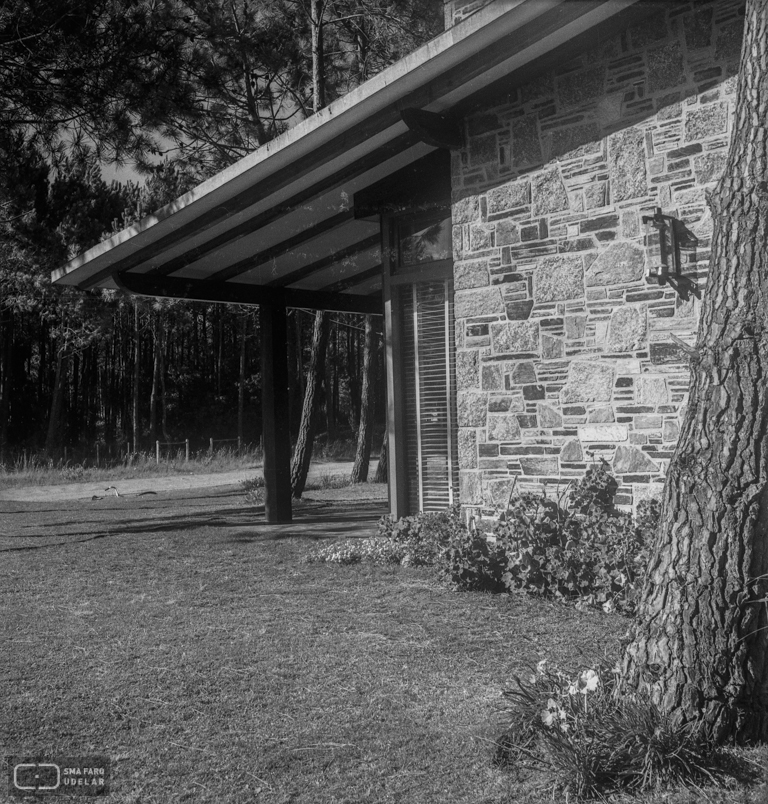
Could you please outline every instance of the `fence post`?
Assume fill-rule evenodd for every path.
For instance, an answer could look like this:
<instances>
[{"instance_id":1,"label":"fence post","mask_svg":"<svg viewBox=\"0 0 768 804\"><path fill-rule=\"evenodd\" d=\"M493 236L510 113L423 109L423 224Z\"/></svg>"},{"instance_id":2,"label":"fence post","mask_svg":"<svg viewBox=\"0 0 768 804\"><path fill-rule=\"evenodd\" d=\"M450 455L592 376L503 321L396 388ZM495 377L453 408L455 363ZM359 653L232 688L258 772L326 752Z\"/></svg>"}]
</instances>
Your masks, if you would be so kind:
<instances>
[{"instance_id":1,"label":"fence post","mask_svg":"<svg viewBox=\"0 0 768 804\"><path fill-rule=\"evenodd\" d=\"M96 466L99 467L100 465L100 446L98 442L96 444Z\"/></svg>"},{"instance_id":2,"label":"fence post","mask_svg":"<svg viewBox=\"0 0 768 804\"><path fill-rule=\"evenodd\" d=\"M158 439L156 442L156 464L159 465L160 461L160 442Z\"/></svg>"},{"instance_id":3,"label":"fence post","mask_svg":"<svg viewBox=\"0 0 768 804\"><path fill-rule=\"evenodd\" d=\"M189 438L185 439L185 461L188 462L189 460Z\"/></svg>"},{"instance_id":4,"label":"fence post","mask_svg":"<svg viewBox=\"0 0 768 804\"><path fill-rule=\"evenodd\" d=\"M237 443L238 455L240 455L242 450L241 441L242 440L240 436L238 436L237 439Z\"/></svg>"},{"instance_id":5,"label":"fence post","mask_svg":"<svg viewBox=\"0 0 768 804\"><path fill-rule=\"evenodd\" d=\"M209 450L212 455L214 448L214 439L211 437L209 440Z\"/></svg>"}]
</instances>

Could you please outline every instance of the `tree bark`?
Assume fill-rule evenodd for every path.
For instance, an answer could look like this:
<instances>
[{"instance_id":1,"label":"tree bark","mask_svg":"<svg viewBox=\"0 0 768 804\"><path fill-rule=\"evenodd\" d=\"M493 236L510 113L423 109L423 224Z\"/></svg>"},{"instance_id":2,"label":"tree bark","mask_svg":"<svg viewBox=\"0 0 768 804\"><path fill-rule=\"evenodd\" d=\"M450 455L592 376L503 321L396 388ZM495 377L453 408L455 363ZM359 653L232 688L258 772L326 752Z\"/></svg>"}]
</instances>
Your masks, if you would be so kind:
<instances>
[{"instance_id":1,"label":"tree bark","mask_svg":"<svg viewBox=\"0 0 768 804\"><path fill-rule=\"evenodd\" d=\"M54 452L59 443L60 428L59 426L63 404L65 385L68 363L68 355L65 345L58 349L53 393L49 417L45 448L46 457L54 458Z\"/></svg>"},{"instance_id":2,"label":"tree bark","mask_svg":"<svg viewBox=\"0 0 768 804\"><path fill-rule=\"evenodd\" d=\"M367 481L370 455L372 443L375 395L376 364L375 357L375 336L373 316L369 315L365 319L365 326L360 417L355 458L351 474L351 483L363 483Z\"/></svg>"},{"instance_id":3,"label":"tree bark","mask_svg":"<svg viewBox=\"0 0 768 804\"><path fill-rule=\"evenodd\" d=\"M8 441L8 424L10 407L12 360L12 314L10 310L5 310L1 312L0 323L0 466L9 458Z\"/></svg>"},{"instance_id":4,"label":"tree bark","mask_svg":"<svg viewBox=\"0 0 768 804\"><path fill-rule=\"evenodd\" d=\"M689 402L680 438L666 478L661 522L632 639L625 652L622 670L625 689L647 688L658 704L682 723L698 722L716 742L768 738L768 618L765 600L768 595L768 219L768 139L764 123L768 117L768 0L748 0L732 140L724 175L710 201L714 223L711 263L698 334Z\"/></svg>"},{"instance_id":5,"label":"tree bark","mask_svg":"<svg viewBox=\"0 0 768 804\"><path fill-rule=\"evenodd\" d=\"M301 419L298 436L291 466L291 484L293 497L299 500L304 490L312 454L318 407L321 396L320 390L324 375L325 353L327 348L329 331L328 313L324 311L316 311L314 323L311 354Z\"/></svg>"},{"instance_id":6,"label":"tree bark","mask_svg":"<svg viewBox=\"0 0 768 804\"><path fill-rule=\"evenodd\" d=\"M323 29L323 19L325 0L310 0L310 17L312 41L311 46L312 51L313 105L313 112L317 112L325 106L324 46Z\"/></svg>"},{"instance_id":7,"label":"tree bark","mask_svg":"<svg viewBox=\"0 0 768 804\"><path fill-rule=\"evenodd\" d=\"M374 483L383 483L388 482L388 432L385 430L376 473L374 477Z\"/></svg>"},{"instance_id":8,"label":"tree bark","mask_svg":"<svg viewBox=\"0 0 768 804\"><path fill-rule=\"evenodd\" d=\"M158 404L160 393L160 380L162 357L162 349L161 328L159 320L159 314L155 313L153 317L153 374L150 398L150 419L149 424L151 445L154 445L157 439L157 420Z\"/></svg>"}]
</instances>

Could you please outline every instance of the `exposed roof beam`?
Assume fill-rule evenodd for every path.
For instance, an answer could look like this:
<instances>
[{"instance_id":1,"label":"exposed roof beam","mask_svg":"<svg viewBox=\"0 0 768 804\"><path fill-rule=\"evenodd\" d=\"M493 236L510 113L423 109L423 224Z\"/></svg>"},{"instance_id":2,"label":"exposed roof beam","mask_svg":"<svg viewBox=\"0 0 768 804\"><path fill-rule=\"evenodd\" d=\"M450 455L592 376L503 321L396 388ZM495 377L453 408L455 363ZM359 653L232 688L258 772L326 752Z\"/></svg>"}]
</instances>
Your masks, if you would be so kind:
<instances>
[{"instance_id":1,"label":"exposed roof beam","mask_svg":"<svg viewBox=\"0 0 768 804\"><path fill-rule=\"evenodd\" d=\"M117 283L125 290L140 295L213 302L253 305L273 305L344 312L381 315L383 311L381 297L296 289L271 287L238 283L183 279L171 277L156 277L146 274L123 272L115 276Z\"/></svg>"},{"instance_id":2,"label":"exposed roof beam","mask_svg":"<svg viewBox=\"0 0 768 804\"><path fill-rule=\"evenodd\" d=\"M382 264L380 263L375 266L352 276L347 277L332 284L319 289L323 292L342 292L372 278L381 275L382 268Z\"/></svg>"},{"instance_id":3,"label":"exposed roof beam","mask_svg":"<svg viewBox=\"0 0 768 804\"><path fill-rule=\"evenodd\" d=\"M354 219L354 210L349 209L323 220L299 233L252 256L239 261L213 274L208 278L213 281L226 281L256 268L290 251L297 246L307 242L324 233ZM166 274L165 270L157 273Z\"/></svg>"},{"instance_id":4,"label":"exposed roof beam","mask_svg":"<svg viewBox=\"0 0 768 804\"><path fill-rule=\"evenodd\" d=\"M316 272L373 247L381 242L379 233L353 244L337 252L275 279L268 283L267 287L286 287L299 281Z\"/></svg>"},{"instance_id":5,"label":"exposed roof beam","mask_svg":"<svg viewBox=\"0 0 768 804\"><path fill-rule=\"evenodd\" d=\"M326 178L299 191L283 202L275 205L241 224L206 242L199 247L186 253L175 261L176 265L170 273L180 270L187 265L233 240L253 233L329 191L341 186L418 143L420 138L415 133L408 131ZM193 234L184 227L180 227L160 240L150 244L121 260L118 267L121 272L138 266ZM94 286L114 273L116 266L107 266L79 283L80 287L86 289ZM157 269L165 274L165 264Z\"/></svg>"}]
</instances>

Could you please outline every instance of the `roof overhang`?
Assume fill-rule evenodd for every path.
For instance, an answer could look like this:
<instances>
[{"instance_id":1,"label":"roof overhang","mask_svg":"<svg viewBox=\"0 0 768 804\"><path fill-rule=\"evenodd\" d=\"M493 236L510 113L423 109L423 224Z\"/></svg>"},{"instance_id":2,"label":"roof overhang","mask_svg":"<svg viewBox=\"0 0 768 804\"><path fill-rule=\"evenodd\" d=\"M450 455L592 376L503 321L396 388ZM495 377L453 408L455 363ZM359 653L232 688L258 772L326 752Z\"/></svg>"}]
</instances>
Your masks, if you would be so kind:
<instances>
[{"instance_id":1,"label":"roof overhang","mask_svg":"<svg viewBox=\"0 0 768 804\"><path fill-rule=\"evenodd\" d=\"M367 311L380 288L379 220L354 214L354 194L362 193L436 150L419 126L409 129L401 113L415 108L456 121L484 101L527 80L588 37L608 35L659 3L646 0L497 0L335 102L163 208L75 258L52 274L54 282L84 289L121 287L136 293L260 304L283 300L291 306L323 307ZM338 295L357 297L338 302Z\"/></svg>"}]
</instances>

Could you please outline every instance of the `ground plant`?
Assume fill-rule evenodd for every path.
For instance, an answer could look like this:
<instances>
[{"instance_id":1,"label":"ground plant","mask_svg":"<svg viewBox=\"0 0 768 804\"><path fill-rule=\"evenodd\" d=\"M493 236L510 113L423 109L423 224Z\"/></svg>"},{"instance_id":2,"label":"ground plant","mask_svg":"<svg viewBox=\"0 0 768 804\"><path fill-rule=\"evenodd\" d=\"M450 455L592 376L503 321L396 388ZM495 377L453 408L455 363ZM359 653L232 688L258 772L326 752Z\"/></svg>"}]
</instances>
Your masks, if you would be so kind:
<instances>
[{"instance_id":1,"label":"ground plant","mask_svg":"<svg viewBox=\"0 0 768 804\"><path fill-rule=\"evenodd\" d=\"M678 725L644 694L620 696L617 686L618 670L605 661L578 673L565 673L545 660L540 661L526 682L515 676L515 686L505 691L505 727L497 745L496 761L519 779L532 775L538 776L542 784L563 796L584 800L624 791L638 793L678 786L707 784L720 787L736 770L692 724Z\"/></svg>"}]
</instances>

